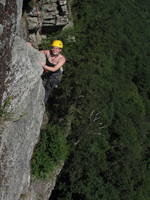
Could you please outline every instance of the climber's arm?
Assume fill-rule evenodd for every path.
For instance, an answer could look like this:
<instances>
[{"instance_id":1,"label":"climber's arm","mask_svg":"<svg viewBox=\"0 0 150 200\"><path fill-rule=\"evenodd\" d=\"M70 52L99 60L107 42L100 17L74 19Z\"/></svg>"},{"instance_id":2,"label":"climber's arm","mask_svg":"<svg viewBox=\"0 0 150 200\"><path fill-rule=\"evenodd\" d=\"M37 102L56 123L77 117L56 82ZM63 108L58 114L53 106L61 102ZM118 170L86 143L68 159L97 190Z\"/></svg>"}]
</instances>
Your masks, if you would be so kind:
<instances>
[{"instance_id":1,"label":"climber's arm","mask_svg":"<svg viewBox=\"0 0 150 200\"><path fill-rule=\"evenodd\" d=\"M45 55L47 55L48 51L49 50L41 50L39 51Z\"/></svg>"}]
</instances>

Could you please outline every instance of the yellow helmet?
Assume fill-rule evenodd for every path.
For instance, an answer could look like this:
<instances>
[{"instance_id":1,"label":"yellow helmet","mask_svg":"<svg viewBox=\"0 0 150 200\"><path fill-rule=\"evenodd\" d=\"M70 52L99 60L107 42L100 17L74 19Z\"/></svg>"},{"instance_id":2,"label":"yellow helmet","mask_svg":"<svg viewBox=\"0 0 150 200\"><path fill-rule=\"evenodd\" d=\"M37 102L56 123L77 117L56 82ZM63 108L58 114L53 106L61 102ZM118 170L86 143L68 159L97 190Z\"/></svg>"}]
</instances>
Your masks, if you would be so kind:
<instances>
[{"instance_id":1,"label":"yellow helmet","mask_svg":"<svg viewBox=\"0 0 150 200\"><path fill-rule=\"evenodd\" d=\"M63 42L60 40L54 40L51 45L52 47L56 47L63 48Z\"/></svg>"}]
</instances>

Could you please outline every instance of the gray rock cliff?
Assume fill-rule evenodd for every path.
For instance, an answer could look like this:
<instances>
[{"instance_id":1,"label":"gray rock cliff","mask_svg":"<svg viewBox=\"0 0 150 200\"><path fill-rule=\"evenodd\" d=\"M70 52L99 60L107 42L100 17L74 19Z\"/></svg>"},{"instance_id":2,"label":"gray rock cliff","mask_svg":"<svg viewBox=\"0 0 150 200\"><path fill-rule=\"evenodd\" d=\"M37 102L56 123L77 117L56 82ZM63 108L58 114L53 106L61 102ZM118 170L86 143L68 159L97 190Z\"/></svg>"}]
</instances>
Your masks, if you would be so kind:
<instances>
[{"instance_id":1,"label":"gray rock cliff","mask_svg":"<svg viewBox=\"0 0 150 200\"><path fill-rule=\"evenodd\" d=\"M45 59L38 51L28 45L16 35L19 28L19 26L22 9L22 4L18 1L8 0L4 1L0 1L0 14L1 18L0 25L1 40L0 44L1 58L0 74L1 88L0 87L1 107L7 99L9 99L9 103L7 107L7 113L3 116L0 117L0 200L19 200L22 193L28 189L30 185L30 162L34 147L38 140L44 111L44 105L43 101L44 97L44 89L42 84L41 75L43 71L41 67L38 63L39 59L41 61Z\"/></svg>"},{"instance_id":2,"label":"gray rock cliff","mask_svg":"<svg viewBox=\"0 0 150 200\"><path fill-rule=\"evenodd\" d=\"M6 79L7 85L7 90L4 94L4 98L10 97L10 103L8 107L8 111L10 116L6 119L2 120L1 124L0 147L0 178L1 182L0 193L0 200L17 200L24 191L24 190L28 190L30 183L30 162L34 147L38 140L40 132L40 128L42 121L44 109L43 99L44 95L44 91L40 77L42 70L37 64L36 60L41 56L41 60L43 57L38 52L31 47L28 47L25 42L16 37L14 41L14 46L12 49L12 61L10 65L10 70Z\"/></svg>"},{"instance_id":3,"label":"gray rock cliff","mask_svg":"<svg viewBox=\"0 0 150 200\"><path fill-rule=\"evenodd\" d=\"M28 33L29 39L32 43L37 49L38 44L40 44L42 38L45 38L45 34L46 35L50 34L55 31L60 30L70 24L70 20L69 19L71 15L70 7L69 6L67 0L40 0L35 3L37 4L32 5L32 8L28 6L31 4L24 6L24 10L22 24L26 26ZM32 3L33 0L31 0Z\"/></svg>"},{"instance_id":4,"label":"gray rock cliff","mask_svg":"<svg viewBox=\"0 0 150 200\"><path fill-rule=\"evenodd\" d=\"M55 184L56 178L63 166L60 166L54 170L50 180L43 181L41 180L32 180L30 165L30 163L35 146L39 140L40 130L43 118L45 107L43 102L45 93L42 83L41 76L43 70L39 64L39 61L44 61L45 57L37 50L27 44L22 37L22 31L27 37L26 30L22 30L22 14L23 0L0 0L0 57L1 61L0 66L0 200L48 200L48 199ZM68 22L67 2L63 0L58 1L54 0L49 1L47 0L45 5L42 9L45 13L43 16L42 26L65 26ZM54 23L51 23L51 15L53 15ZM1 109L6 109L3 115L1 113ZM6 107L3 105L8 101Z\"/></svg>"}]
</instances>

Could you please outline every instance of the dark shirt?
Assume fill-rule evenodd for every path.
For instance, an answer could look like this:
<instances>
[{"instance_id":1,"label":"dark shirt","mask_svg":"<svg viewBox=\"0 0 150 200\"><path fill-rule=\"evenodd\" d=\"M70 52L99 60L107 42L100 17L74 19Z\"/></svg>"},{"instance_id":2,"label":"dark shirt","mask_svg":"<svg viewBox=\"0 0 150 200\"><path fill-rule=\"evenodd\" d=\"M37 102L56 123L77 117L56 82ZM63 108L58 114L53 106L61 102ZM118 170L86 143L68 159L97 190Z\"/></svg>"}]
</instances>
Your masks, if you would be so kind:
<instances>
[{"instance_id":1,"label":"dark shirt","mask_svg":"<svg viewBox=\"0 0 150 200\"><path fill-rule=\"evenodd\" d=\"M57 76L61 74L61 70L59 68L58 70L54 72L50 71L46 72L47 73L50 75L56 75ZM50 67L54 67L56 64L51 63L48 59L47 54L46 56L46 65Z\"/></svg>"}]
</instances>

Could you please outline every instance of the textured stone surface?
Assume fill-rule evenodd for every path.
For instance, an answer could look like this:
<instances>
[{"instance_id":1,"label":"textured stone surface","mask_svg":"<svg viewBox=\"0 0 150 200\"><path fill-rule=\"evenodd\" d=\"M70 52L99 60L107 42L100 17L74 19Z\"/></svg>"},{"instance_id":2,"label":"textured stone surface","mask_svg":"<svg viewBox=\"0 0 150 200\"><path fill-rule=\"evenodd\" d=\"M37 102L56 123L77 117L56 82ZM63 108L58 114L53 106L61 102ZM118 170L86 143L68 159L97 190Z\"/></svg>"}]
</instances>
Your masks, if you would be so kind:
<instances>
[{"instance_id":1,"label":"textured stone surface","mask_svg":"<svg viewBox=\"0 0 150 200\"><path fill-rule=\"evenodd\" d=\"M41 7L38 8L38 9L40 12L41 13L37 16L36 16L33 14L28 13L27 18L27 19L29 26L29 30L35 29L35 26L37 26L37 29L43 27L41 28L46 27L46 29L49 25L50 27L55 26L64 26L68 24L69 22L69 14L67 6L67 1L65 0L53 0L49 1L45 1L43 2ZM37 21L41 21L40 26L37 23ZM34 19L35 18L37 18L37 20ZM33 20L31 18L33 17Z\"/></svg>"},{"instance_id":2,"label":"textured stone surface","mask_svg":"<svg viewBox=\"0 0 150 200\"><path fill-rule=\"evenodd\" d=\"M19 200L20 195L26 191L27 191L30 184L30 162L32 154L34 147L38 140L41 125L43 116L44 108L43 100L44 96L44 90L40 76L43 70L37 63L39 60L44 61L44 56L42 55L36 50L31 47L26 45L24 41L17 37L14 42L14 47L12 50L12 61L10 64L10 69L7 80L8 84L7 93L6 91L4 97L13 97L10 102L9 109L8 109L11 114L10 119L3 122L3 129L1 129L0 146L0 179L1 183L0 192L0 200Z\"/></svg>"},{"instance_id":3,"label":"textured stone surface","mask_svg":"<svg viewBox=\"0 0 150 200\"><path fill-rule=\"evenodd\" d=\"M40 82L41 86L41 88L43 88L42 84L41 75L43 72L43 70L39 62L43 62L46 60L45 59L44 55L40 53L40 52L33 48L24 41L22 40L18 37L15 38L15 39L13 48L11 53L12 57L12 58L9 65L10 70L9 70L7 79L5 80L8 84L7 85L7 90L4 94L4 98L11 97L13 97L11 101L11 105L9 107L12 113L14 109L18 108L18 105L23 106L22 102L27 94L29 94L30 90L36 86L32 86L37 82Z\"/></svg>"},{"instance_id":4,"label":"textured stone surface","mask_svg":"<svg viewBox=\"0 0 150 200\"><path fill-rule=\"evenodd\" d=\"M22 29L21 24L22 11L23 1L24 0L18 0L20 1L16 1L17 7L17 14L16 27L16 32L19 36L19 34L21 30L19 29Z\"/></svg>"},{"instance_id":5,"label":"textured stone surface","mask_svg":"<svg viewBox=\"0 0 150 200\"><path fill-rule=\"evenodd\" d=\"M25 31L21 30L19 31L22 38L26 39L26 40L30 41L35 48L38 48L38 45L42 43L41 42L42 38L44 38L44 35L48 35L55 31L61 30L65 27L69 27L71 16L71 10L67 0L39 0L37 4L32 8L32 10L25 8L23 17L22 18L22 29L26 26L27 31L28 29L28 40L25 33ZM41 35L41 37L38 36Z\"/></svg>"},{"instance_id":6,"label":"textured stone surface","mask_svg":"<svg viewBox=\"0 0 150 200\"><path fill-rule=\"evenodd\" d=\"M49 23L48 22L47 20L45 24L45 16L53 16L53 23L52 25L52 20L50 20L49 25L49 26L60 25L64 26L68 24L69 21L68 16L67 1L65 0L61 0L55 1L55 0L51 2L53 3L46 3L48 4L44 6L46 6L52 9L53 10L43 10L43 17L44 15L43 24L41 25L46 26L44 25Z\"/></svg>"},{"instance_id":7,"label":"textured stone surface","mask_svg":"<svg viewBox=\"0 0 150 200\"><path fill-rule=\"evenodd\" d=\"M30 30L37 29L38 25L39 22L37 17L28 17L28 29Z\"/></svg>"},{"instance_id":8,"label":"textured stone surface","mask_svg":"<svg viewBox=\"0 0 150 200\"><path fill-rule=\"evenodd\" d=\"M41 61L45 59L39 52L31 47L26 45L25 41L21 40L17 35L20 28L20 23L22 12L22 1L7 0L5 1L0 1L0 6L1 42L0 57L1 55L0 76L0 96L4 103L6 98L10 98L10 103L7 108L8 116L1 119L0 128L0 200L20 200L20 195L26 191L28 191L30 184L30 161L34 147L38 140L44 109L43 98L44 100L44 89L42 85L41 75L43 70L38 63L39 59Z\"/></svg>"},{"instance_id":9,"label":"textured stone surface","mask_svg":"<svg viewBox=\"0 0 150 200\"><path fill-rule=\"evenodd\" d=\"M3 32L3 26L4 25L0 24L0 36Z\"/></svg>"},{"instance_id":10,"label":"textured stone surface","mask_svg":"<svg viewBox=\"0 0 150 200\"><path fill-rule=\"evenodd\" d=\"M4 103L7 98L11 99L7 107L8 116L2 120L0 118L0 200L48 200L52 190L54 187L57 174L59 174L62 166L60 166L54 171L49 180L45 181L32 181L30 171L30 162L34 148L38 140L43 117L44 109L45 109L43 101L44 97L44 89L42 84L41 75L43 70L39 62L45 62L45 57L35 49L28 45L27 45L25 41L21 39L28 36L25 32L26 28L22 28L21 24L22 8L23 0L0 0L0 80L0 102ZM66 1L47 0L47 4L45 4L45 21L45 25L56 26L61 24L63 26L68 23ZM58 5L62 6L62 9L65 15L60 15L60 10L58 9ZM53 7L49 6L50 2L53 3ZM34 17L28 16L36 23L33 19ZM39 38L38 34L35 36ZM53 17L52 11L54 15Z\"/></svg>"},{"instance_id":11,"label":"textured stone surface","mask_svg":"<svg viewBox=\"0 0 150 200\"><path fill-rule=\"evenodd\" d=\"M30 196L29 193L25 196L28 197L24 200L48 200L55 185L57 175L59 174L63 166L63 162L60 166L55 169L51 175L52 176L48 179L50 180L34 180L31 185L30 190Z\"/></svg>"},{"instance_id":12,"label":"textured stone surface","mask_svg":"<svg viewBox=\"0 0 150 200\"><path fill-rule=\"evenodd\" d=\"M6 75L7 77L7 72L9 69L8 64L11 58L11 51L14 39L16 33L16 29L17 13L16 2L11 0L7 0L5 1L1 1L0 6L0 22L2 29L1 27L0 42L0 82L0 102L1 104L3 92L6 88L5 81Z\"/></svg>"},{"instance_id":13,"label":"textured stone surface","mask_svg":"<svg viewBox=\"0 0 150 200\"><path fill-rule=\"evenodd\" d=\"M0 3L4 5L5 7L6 0L0 0Z\"/></svg>"}]
</instances>

